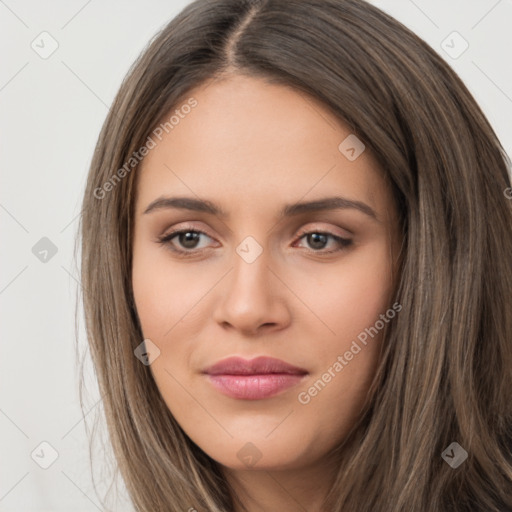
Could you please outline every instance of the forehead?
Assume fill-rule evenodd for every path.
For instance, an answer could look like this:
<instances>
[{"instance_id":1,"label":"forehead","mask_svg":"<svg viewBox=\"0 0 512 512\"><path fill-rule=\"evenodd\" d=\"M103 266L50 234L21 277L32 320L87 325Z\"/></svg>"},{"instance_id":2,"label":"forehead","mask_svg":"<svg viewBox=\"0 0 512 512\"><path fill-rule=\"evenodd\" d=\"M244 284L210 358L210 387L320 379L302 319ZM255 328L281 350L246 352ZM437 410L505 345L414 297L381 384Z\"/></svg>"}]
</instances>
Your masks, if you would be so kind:
<instances>
[{"instance_id":1,"label":"forehead","mask_svg":"<svg viewBox=\"0 0 512 512\"><path fill-rule=\"evenodd\" d=\"M163 195L193 195L203 198L215 198L226 210L248 208L254 213L273 204L280 209L283 204L305 199L312 200L336 193L370 203L374 209L384 208L388 199L380 170L370 152L366 150L353 162L338 148L351 134L350 129L314 98L286 86L270 84L262 79L235 76L227 79L208 82L190 92L168 117L176 112L172 128L162 132L161 139L153 137L156 144L145 157L139 170L137 197L137 210L141 211L154 199ZM188 104L191 97L197 102L194 108L180 110L180 105Z\"/></svg>"}]
</instances>

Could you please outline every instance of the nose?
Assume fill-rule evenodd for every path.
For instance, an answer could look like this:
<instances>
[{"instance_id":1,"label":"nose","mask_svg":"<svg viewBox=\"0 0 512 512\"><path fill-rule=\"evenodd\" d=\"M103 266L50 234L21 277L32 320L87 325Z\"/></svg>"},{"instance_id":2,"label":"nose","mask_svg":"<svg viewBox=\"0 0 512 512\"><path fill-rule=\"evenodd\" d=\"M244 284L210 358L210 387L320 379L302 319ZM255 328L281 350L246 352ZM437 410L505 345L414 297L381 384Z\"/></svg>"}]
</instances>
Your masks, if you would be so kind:
<instances>
[{"instance_id":1,"label":"nose","mask_svg":"<svg viewBox=\"0 0 512 512\"><path fill-rule=\"evenodd\" d=\"M234 329L245 335L253 336L262 333L266 334L285 328L290 322L291 317L287 302L286 287L270 266L265 251L254 261L250 263L235 253L233 260L233 268L223 281L223 286L219 288L219 298L214 314L215 321L225 329Z\"/></svg>"}]
</instances>

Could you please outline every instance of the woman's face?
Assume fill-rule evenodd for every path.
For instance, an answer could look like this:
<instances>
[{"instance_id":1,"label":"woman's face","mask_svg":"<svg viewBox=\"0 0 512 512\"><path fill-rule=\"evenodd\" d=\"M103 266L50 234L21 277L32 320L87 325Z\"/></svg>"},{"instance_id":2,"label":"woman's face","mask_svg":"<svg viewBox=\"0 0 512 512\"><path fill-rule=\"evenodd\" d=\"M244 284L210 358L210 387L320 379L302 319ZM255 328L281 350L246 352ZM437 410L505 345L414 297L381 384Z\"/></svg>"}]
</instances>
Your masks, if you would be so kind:
<instances>
[{"instance_id":1,"label":"woman's face","mask_svg":"<svg viewBox=\"0 0 512 512\"><path fill-rule=\"evenodd\" d=\"M138 179L133 248L133 292L145 340L150 338L151 372L169 409L188 436L207 454L228 468L294 468L320 461L345 437L360 413L376 368L383 325L397 313L391 307L394 267L399 247L396 215L391 194L373 157L330 112L313 99L282 85L270 85L259 79L237 76L200 87L189 94L198 102L193 109L176 107L180 114L145 157ZM252 376L232 376L235 370L219 370L223 376L212 377L203 371L231 355L249 360L261 356L276 358L304 371L292 375L277 367L247 369ZM175 230L183 230L186 234L171 236ZM172 198L187 199L173 205Z\"/></svg>"}]
</instances>

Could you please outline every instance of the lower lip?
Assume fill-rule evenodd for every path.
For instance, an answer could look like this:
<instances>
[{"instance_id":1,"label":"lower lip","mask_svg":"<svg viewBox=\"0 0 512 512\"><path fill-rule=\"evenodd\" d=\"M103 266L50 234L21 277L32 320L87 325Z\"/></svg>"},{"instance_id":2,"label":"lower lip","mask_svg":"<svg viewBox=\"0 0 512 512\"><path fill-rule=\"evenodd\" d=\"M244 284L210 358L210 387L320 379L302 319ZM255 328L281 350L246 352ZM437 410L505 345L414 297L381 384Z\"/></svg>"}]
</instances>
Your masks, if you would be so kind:
<instances>
[{"instance_id":1,"label":"lower lip","mask_svg":"<svg viewBox=\"0 0 512 512\"><path fill-rule=\"evenodd\" d=\"M270 374L248 375L207 375L213 386L222 393L233 398L249 400L257 400L271 397L301 382L305 375L291 374Z\"/></svg>"}]
</instances>

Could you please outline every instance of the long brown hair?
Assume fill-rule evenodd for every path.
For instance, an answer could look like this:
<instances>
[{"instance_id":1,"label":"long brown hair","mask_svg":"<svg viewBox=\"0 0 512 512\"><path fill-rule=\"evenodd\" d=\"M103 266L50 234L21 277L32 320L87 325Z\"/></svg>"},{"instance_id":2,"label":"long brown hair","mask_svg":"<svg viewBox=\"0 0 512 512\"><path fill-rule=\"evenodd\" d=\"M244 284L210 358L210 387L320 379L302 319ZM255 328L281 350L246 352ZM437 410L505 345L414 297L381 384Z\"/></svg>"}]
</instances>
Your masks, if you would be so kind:
<instances>
[{"instance_id":1,"label":"long brown hair","mask_svg":"<svg viewBox=\"0 0 512 512\"><path fill-rule=\"evenodd\" d=\"M458 76L428 45L399 22L362 0L197 0L188 6L153 39L126 76L103 126L89 172L81 221L83 298L88 339L102 395L110 439L124 481L137 511L231 511L236 498L215 462L187 437L164 403L148 369L133 356L143 338L132 295L131 276L133 209L138 163L125 164L139 151L162 118L186 100L188 92L210 79L238 73L282 84L318 99L355 132L377 159L392 185L403 235L403 257L395 298L404 308L387 329L382 357L371 388L371 399L349 437L337 448L338 472L324 506L326 512L369 511L512 511L512 203L505 192L511 185L508 169L509 160L490 124ZM468 453L467 459L454 470L441 455L454 441Z\"/></svg>"}]
</instances>

